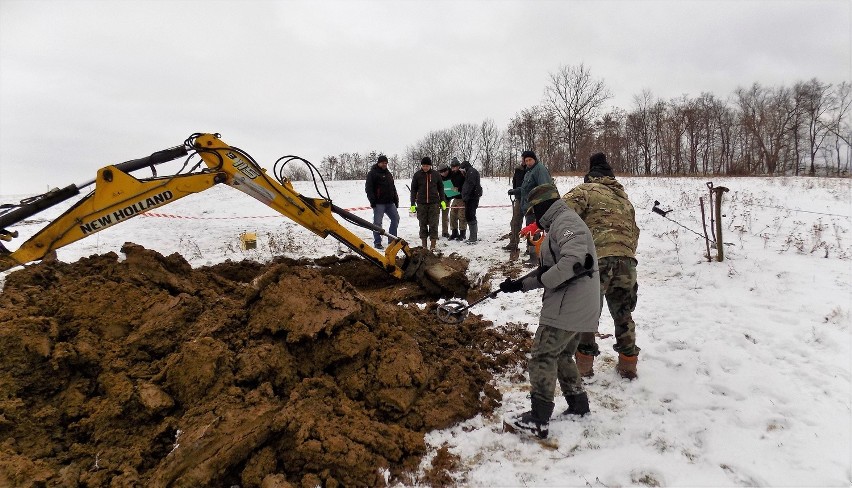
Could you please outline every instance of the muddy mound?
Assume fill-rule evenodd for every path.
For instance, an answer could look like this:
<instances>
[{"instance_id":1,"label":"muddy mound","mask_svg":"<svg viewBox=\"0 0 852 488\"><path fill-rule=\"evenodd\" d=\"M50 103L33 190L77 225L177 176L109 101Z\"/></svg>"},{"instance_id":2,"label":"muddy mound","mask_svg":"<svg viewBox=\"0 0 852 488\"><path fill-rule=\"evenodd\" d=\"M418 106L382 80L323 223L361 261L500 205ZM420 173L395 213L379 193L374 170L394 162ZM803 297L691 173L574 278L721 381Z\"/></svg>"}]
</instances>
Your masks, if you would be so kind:
<instances>
[{"instance_id":1,"label":"muddy mound","mask_svg":"<svg viewBox=\"0 0 852 488\"><path fill-rule=\"evenodd\" d=\"M0 486L380 486L398 479L416 482L416 469L425 450L424 433L494 409L501 397L490 384L494 372L517 363L529 338L524 329L498 331L473 316L458 326L440 323L431 309L399 304L425 291L375 272L374 267L362 261L312 263L283 260L269 264L243 262L193 269L178 255L165 256L127 243L123 262L113 253L83 259L73 264L57 262L35 265L9 275L0 297L0 472Z\"/></svg>"}]
</instances>

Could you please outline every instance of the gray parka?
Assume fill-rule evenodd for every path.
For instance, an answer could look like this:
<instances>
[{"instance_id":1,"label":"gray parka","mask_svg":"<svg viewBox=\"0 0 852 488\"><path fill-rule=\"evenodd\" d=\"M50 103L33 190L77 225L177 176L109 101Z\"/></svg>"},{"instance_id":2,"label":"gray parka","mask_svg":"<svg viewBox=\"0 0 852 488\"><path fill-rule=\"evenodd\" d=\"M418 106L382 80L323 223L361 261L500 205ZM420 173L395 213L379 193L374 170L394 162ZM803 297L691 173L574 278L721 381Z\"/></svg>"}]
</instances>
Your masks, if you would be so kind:
<instances>
[{"instance_id":1,"label":"gray parka","mask_svg":"<svg viewBox=\"0 0 852 488\"><path fill-rule=\"evenodd\" d=\"M547 269L540 277L534 275L523 280L523 291L544 287L539 324L570 331L585 332L597 332L601 307L601 301L598 262L592 235L585 223L563 200L559 199L553 203L538 222L547 234L541 245L541 266ZM574 266L577 262L582 266L588 253L592 256L594 274L590 277L584 276L577 279L566 286L560 286L575 275Z\"/></svg>"}]
</instances>

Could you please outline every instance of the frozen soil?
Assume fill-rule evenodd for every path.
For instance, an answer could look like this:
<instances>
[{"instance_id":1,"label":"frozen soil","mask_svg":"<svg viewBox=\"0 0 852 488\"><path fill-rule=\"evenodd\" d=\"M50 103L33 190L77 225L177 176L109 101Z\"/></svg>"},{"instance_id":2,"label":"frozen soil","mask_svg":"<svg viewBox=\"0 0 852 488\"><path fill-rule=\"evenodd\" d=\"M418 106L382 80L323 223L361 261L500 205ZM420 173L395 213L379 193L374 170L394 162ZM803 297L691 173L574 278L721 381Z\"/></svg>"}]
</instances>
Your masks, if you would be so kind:
<instances>
[{"instance_id":1,"label":"frozen soil","mask_svg":"<svg viewBox=\"0 0 852 488\"><path fill-rule=\"evenodd\" d=\"M166 487L229 486L253 487L380 486L400 481L406 484L439 485L452 481L445 471L454 469L454 460L438 451L432 470L417 472L426 448L423 434L493 410L502 399L492 384L493 375L523 362L531 338L523 326L498 329L474 314L456 326L438 321L433 306L417 306L436 297L415 283L399 281L361 259L225 263L193 270L179 254L166 257L128 242L122 262L115 253L89 257L72 264L57 262L36 264L8 275L0 300L0 486ZM456 260L451 265L461 270L466 263Z\"/></svg>"}]
</instances>

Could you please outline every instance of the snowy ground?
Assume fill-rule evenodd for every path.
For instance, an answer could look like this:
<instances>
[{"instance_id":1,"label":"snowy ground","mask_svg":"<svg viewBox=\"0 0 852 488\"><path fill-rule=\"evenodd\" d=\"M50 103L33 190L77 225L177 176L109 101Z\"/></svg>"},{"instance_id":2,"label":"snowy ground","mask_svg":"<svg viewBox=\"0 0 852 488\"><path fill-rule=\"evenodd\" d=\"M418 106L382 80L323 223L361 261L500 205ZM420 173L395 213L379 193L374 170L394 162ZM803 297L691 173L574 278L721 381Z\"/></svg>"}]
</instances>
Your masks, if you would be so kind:
<instances>
[{"instance_id":1,"label":"snowy ground","mask_svg":"<svg viewBox=\"0 0 852 488\"><path fill-rule=\"evenodd\" d=\"M458 483L469 486L849 486L852 482L852 240L852 181L806 178L717 178L712 183L731 189L723 197L725 262L707 262L704 241L689 230L702 231L698 197L707 196L706 178L620 178L636 207L641 234L639 248L639 305L634 315L640 354L638 381L628 382L615 375L612 338L601 340L602 354L596 362L596 375L587 383L593 414L578 421L556 420L550 425L551 442L543 444L502 433L501 415L528 408L527 384L500 380L505 402L495 417L473 419L427 437L433 452L444 445L462 460ZM221 186L158 209L159 217L138 217L59 250L58 257L67 262L93 254L118 251L127 240L167 255L177 251L195 266L245 259L266 260L274 255L321 256L344 251L334 240L320 238L237 191ZM471 259L469 274L472 282L499 282L504 276L488 272L508 262L508 253L501 250L509 223L508 179L485 179L479 218L479 244L440 241L443 253L458 252ZM522 322L535 331L541 292L501 295L472 309L495 323ZM328 182L330 196L342 208L366 207L362 181ZM63 209L53 208L37 216L31 223L14 227L23 238L5 245L13 249ZM414 245L418 243L416 221L403 208L399 234ZM241 251L238 235L245 230L259 233L258 249ZM664 209L674 209L668 216L690 230L650 212L656 199ZM557 184L563 193L580 182L580 178L558 178ZM605 308L600 333L612 333L612 323ZM298 182L296 189L315 197L313 184ZM369 244L371 233L346 224ZM356 215L371 220L370 210L355 210ZM564 400L557 395L557 412L565 408ZM16 201L21 197L7 196L0 203ZM404 194L406 180L396 184Z\"/></svg>"}]
</instances>

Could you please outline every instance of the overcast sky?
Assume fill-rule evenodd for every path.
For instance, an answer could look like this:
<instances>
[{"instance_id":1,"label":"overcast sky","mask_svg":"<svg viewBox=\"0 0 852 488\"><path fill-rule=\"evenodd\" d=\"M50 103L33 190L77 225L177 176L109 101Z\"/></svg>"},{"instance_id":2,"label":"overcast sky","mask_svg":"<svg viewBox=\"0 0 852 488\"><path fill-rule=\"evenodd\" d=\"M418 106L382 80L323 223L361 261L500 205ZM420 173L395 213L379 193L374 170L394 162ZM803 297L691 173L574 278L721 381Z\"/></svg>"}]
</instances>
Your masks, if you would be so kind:
<instances>
[{"instance_id":1,"label":"overcast sky","mask_svg":"<svg viewBox=\"0 0 852 488\"><path fill-rule=\"evenodd\" d=\"M319 164L324 155L375 150L397 155L430 131L491 119L503 129L514 114L541 102L548 75L563 65L584 64L613 91L613 104L629 110L634 96L646 88L662 99L710 92L723 98L752 83L784 87L815 77L829 84L852 80L852 4L849 0L757 1L740 0L532 1L332 1L0 0L0 195L34 193L91 180L99 167L132 159L178 144L193 132L220 132L224 141L245 150L271 171L277 157L294 153Z\"/></svg>"}]
</instances>

